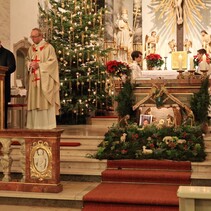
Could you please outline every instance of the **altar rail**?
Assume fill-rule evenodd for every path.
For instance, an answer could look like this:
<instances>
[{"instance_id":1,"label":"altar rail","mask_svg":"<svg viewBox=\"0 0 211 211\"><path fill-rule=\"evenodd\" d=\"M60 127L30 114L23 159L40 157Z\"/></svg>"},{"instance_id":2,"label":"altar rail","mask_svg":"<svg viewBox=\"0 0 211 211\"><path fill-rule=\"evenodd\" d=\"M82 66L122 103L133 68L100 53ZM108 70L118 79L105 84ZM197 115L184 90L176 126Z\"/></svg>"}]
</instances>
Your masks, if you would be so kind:
<instances>
[{"instance_id":1,"label":"altar rail","mask_svg":"<svg viewBox=\"0 0 211 211\"><path fill-rule=\"evenodd\" d=\"M60 183L60 140L61 134L64 130L26 130L19 130L10 129L6 130L0 130L0 135L1 157L0 164L2 168L3 173L3 177L0 183L0 190L4 190L38 192L59 192L63 189ZM13 159L11 155L13 145L20 145L20 157L19 164L21 168L22 172L22 176L20 181L15 180L11 178L11 168L13 163Z\"/></svg>"},{"instance_id":2,"label":"altar rail","mask_svg":"<svg viewBox=\"0 0 211 211\"><path fill-rule=\"evenodd\" d=\"M211 210L211 187L190 186L180 186L178 190L177 195L179 198L179 210L182 211L206 211Z\"/></svg>"}]
</instances>

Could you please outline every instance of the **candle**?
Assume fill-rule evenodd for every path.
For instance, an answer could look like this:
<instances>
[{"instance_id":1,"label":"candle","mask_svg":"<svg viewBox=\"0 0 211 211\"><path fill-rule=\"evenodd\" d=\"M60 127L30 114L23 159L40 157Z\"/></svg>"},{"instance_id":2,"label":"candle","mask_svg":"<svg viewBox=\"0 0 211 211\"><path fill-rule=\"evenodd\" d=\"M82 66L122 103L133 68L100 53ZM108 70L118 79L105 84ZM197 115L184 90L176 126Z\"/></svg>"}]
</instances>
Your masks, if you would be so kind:
<instances>
[{"instance_id":1,"label":"candle","mask_svg":"<svg viewBox=\"0 0 211 211\"><path fill-rule=\"evenodd\" d=\"M182 70L182 59L183 59L181 54L179 54L178 61L179 66L178 64L179 67L179 70Z\"/></svg>"},{"instance_id":2,"label":"candle","mask_svg":"<svg viewBox=\"0 0 211 211\"><path fill-rule=\"evenodd\" d=\"M191 54L189 60L190 58L190 70L193 70L194 68L193 56Z\"/></svg>"},{"instance_id":3,"label":"candle","mask_svg":"<svg viewBox=\"0 0 211 211\"><path fill-rule=\"evenodd\" d=\"M206 70L207 68L206 56L205 53L202 57L202 60L199 65L200 70Z\"/></svg>"},{"instance_id":4,"label":"candle","mask_svg":"<svg viewBox=\"0 0 211 211\"><path fill-rule=\"evenodd\" d=\"M205 62L206 62L206 57L205 53L202 57L202 61Z\"/></svg>"}]
</instances>

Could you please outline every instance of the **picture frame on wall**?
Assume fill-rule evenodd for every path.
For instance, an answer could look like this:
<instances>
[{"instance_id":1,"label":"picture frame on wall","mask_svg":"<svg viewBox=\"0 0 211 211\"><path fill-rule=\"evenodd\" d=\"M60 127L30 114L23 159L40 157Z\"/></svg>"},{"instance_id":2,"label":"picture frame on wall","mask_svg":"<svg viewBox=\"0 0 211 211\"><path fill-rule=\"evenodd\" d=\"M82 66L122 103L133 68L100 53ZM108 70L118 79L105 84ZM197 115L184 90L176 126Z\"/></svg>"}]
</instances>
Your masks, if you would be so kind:
<instances>
[{"instance_id":1,"label":"picture frame on wall","mask_svg":"<svg viewBox=\"0 0 211 211\"><path fill-rule=\"evenodd\" d=\"M154 116L150 115L141 114L140 117L139 125L143 127L144 126L148 125L152 123L152 117Z\"/></svg>"}]
</instances>

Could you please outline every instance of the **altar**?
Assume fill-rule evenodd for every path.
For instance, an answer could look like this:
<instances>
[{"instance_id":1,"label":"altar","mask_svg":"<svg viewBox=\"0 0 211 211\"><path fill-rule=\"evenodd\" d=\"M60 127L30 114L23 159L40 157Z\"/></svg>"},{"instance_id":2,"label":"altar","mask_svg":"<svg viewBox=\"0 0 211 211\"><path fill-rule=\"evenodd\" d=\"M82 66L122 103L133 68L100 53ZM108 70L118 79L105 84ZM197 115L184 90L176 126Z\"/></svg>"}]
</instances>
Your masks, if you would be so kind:
<instances>
[{"instance_id":1,"label":"altar","mask_svg":"<svg viewBox=\"0 0 211 211\"><path fill-rule=\"evenodd\" d=\"M142 73L142 76L136 79L139 80L143 80L160 79L177 79L178 73L176 70L144 70L140 73Z\"/></svg>"}]
</instances>

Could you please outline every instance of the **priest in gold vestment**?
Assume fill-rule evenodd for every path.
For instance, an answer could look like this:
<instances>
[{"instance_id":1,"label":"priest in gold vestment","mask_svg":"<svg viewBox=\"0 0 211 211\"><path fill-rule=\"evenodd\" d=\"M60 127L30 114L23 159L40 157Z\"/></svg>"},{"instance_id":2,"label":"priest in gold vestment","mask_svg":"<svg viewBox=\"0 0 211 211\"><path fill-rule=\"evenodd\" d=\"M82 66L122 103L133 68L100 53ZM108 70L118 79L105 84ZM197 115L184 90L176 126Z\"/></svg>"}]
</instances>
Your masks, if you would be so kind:
<instances>
[{"instance_id":1,"label":"priest in gold vestment","mask_svg":"<svg viewBox=\"0 0 211 211\"><path fill-rule=\"evenodd\" d=\"M59 79L58 63L55 51L52 45L43 40L42 32L37 28L33 28L31 34L31 38L34 44L29 48L28 54L26 58L29 78L28 84L27 105L27 117L26 128L31 129L51 129L56 128L56 117L59 113L60 106L59 87L60 86Z\"/></svg>"}]
</instances>

